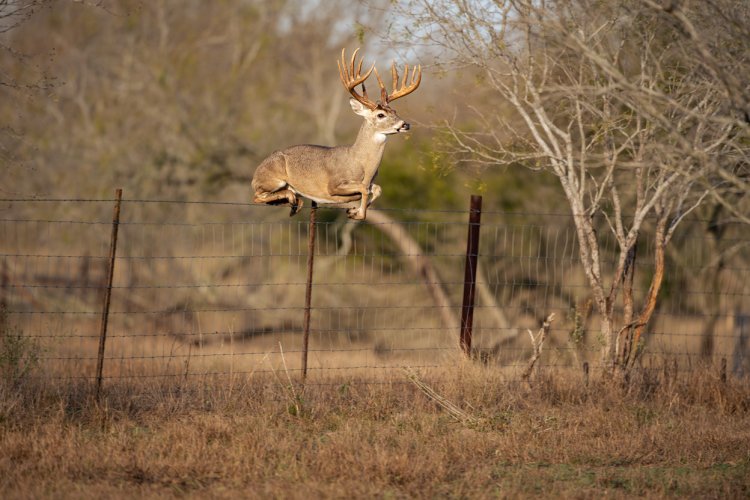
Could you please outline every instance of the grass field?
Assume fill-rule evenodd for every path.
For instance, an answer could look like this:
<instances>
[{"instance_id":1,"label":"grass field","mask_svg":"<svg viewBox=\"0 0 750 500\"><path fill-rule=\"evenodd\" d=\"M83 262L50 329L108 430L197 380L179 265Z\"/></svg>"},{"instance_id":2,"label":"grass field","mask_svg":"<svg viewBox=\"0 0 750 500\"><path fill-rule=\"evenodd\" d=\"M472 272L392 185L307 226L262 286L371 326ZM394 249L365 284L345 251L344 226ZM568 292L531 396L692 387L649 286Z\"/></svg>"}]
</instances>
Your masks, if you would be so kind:
<instances>
[{"instance_id":1,"label":"grass field","mask_svg":"<svg viewBox=\"0 0 750 500\"><path fill-rule=\"evenodd\" d=\"M508 372L466 364L419 375L438 395L428 396L404 373L371 385L343 378L321 378L304 388L290 385L284 372L264 378L181 379L107 383L100 405L91 400L90 386L27 383L3 388L0 410L0 498L252 497L299 498L327 497L422 498L447 497L667 497L746 498L750 493L750 388L731 380L723 384L713 372L636 376L628 386L594 379L585 387L576 373L540 372L529 386ZM454 413L447 412L440 403L454 406Z\"/></svg>"}]
</instances>

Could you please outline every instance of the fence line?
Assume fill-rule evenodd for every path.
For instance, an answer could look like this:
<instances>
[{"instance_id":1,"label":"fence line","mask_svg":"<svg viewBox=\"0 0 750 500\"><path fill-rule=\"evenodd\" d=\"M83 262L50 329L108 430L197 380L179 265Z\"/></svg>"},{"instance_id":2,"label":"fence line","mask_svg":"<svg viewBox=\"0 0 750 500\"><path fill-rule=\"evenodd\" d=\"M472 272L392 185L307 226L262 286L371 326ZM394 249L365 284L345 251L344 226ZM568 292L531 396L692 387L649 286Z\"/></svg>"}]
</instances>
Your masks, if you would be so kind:
<instances>
[{"instance_id":1,"label":"fence line","mask_svg":"<svg viewBox=\"0 0 750 500\"><path fill-rule=\"evenodd\" d=\"M165 200L123 200L112 286L106 284L111 222L103 221L114 200L38 199L0 199L0 301L4 308L0 329L24 336L39 359L38 376L49 379L111 380L116 378L205 375L211 373L262 373L280 368L280 345L287 355L307 353L310 359L290 360L289 371L306 373L341 373L376 381L400 366L442 367L460 360L460 345L482 362L510 367L524 365L533 351L525 330L536 330L549 312L557 313L540 364L558 369L598 363L597 315L591 309L589 289L578 261L577 243L570 215L482 211L475 262L467 262L467 221L472 210L375 210L367 223L350 223L340 210L319 208L313 252L307 251L311 229L303 214L289 220L284 209L243 203ZM704 221L695 219L676 236L658 309L647 336L644 364L676 359L681 370L724 357L735 377L748 373L750 306L750 240L738 226L719 241L711 240ZM101 358L96 355L103 290L112 292L105 349ZM647 258L638 258L636 297L645 295L652 266ZM616 244L606 230L600 231L604 267L613 266ZM315 281L307 296L307 257L315 255ZM461 337L468 309L474 313L471 337ZM471 309L464 301L466 283L474 287ZM650 242L647 234L640 248L648 256ZM309 320L309 348L305 350L304 333ZM102 359L101 371L93 362Z\"/></svg>"},{"instance_id":2,"label":"fence line","mask_svg":"<svg viewBox=\"0 0 750 500\"><path fill-rule=\"evenodd\" d=\"M143 199L135 198L123 198L122 203L143 204L158 204L231 206L251 208L268 208L267 204L250 202L234 202L210 200ZM21 198L0 198L0 203L93 203L112 204L114 199L109 198ZM483 214L490 215L523 216L544 217L555 217L567 219L571 218L571 214L563 211L557 212L517 211L509 210L482 210ZM467 214L464 209L434 209L399 207L400 208L378 207L377 210L381 212L434 214ZM687 222L716 222L711 219L705 219L692 215L683 219ZM726 223L738 224L742 226L743 222L734 220ZM623 221L634 217L623 213ZM104 220L96 223L109 225L110 221ZM648 214L644 220L649 220L655 216Z\"/></svg>"}]
</instances>

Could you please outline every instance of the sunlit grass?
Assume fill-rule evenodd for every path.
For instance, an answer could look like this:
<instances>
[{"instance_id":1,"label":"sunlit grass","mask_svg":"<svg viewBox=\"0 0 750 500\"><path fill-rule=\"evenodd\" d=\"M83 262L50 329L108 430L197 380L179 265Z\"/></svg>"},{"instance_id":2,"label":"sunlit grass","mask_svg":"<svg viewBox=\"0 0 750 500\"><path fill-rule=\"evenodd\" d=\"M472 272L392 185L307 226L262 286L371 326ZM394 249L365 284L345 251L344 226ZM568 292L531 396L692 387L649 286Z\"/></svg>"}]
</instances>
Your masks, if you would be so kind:
<instances>
[{"instance_id":1,"label":"sunlit grass","mask_svg":"<svg viewBox=\"0 0 750 500\"><path fill-rule=\"evenodd\" d=\"M357 375L315 375L305 388L281 366L265 374L210 377L198 376L113 380L106 383L99 404L92 399L92 386L87 383L27 383L3 390L0 411L0 496L5 498L56 497L208 496L229 497L395 497L600 496L743 496L750 487L750 388L731 379L724 385L713 372L689 373L664 378L663 374L635 376L628 385L593 379L587 387L576 372L541 370L529 385L520 382L516 373L463 362L454 367L415 373L434 393L428 396L399 369L376 383L364 383ZM438 396L461 411L447 412Z\"/></svg>"}]
</instances>

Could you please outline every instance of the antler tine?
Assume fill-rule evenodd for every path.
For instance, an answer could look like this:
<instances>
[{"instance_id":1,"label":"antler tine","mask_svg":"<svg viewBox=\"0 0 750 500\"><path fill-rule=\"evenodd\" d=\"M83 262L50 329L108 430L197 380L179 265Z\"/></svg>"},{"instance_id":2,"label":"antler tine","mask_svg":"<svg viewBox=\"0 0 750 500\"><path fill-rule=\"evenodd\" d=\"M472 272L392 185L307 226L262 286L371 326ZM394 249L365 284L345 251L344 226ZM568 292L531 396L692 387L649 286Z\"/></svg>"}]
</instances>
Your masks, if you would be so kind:
<instances>
[{"instance_id":1,"label":"antler tine","mask_svg":"<svg viewBox=\"0 0 750 500\"><path fill-rule=\"evenodd\" d=\"M345 49L342 49L341 60L337 60L337 64L339 71L340 78L344 86L347 87L348 83L347 84L348 76L348 72L346 68L345 53ZM345 75L346 72L346 77Z\"/></svg>"},{"instance_id":2,"label":"antler tine","mask_svg":"<svg viewBox=\"0 0 750 500\"><path fill-rule=\"evenodd\" d=\"M364 81L363 80L361 84L362 88L362 95L365 100L369 101L368 95L366 89ZM357 76L361 75L362 66L363 66L364 59L361 59L357 68L357 72L356 74Z\"/></svg>"},{"instance_id":3,"label":"antler tine","mask_svg":"<svg viewBox=\"0 0 750 500\"><path fill-rule=\"evenodd\" d=\"M387 105L388 100L388 96L386 88L382 80L379 75L379 74L376 68L375 70L376 78L377 78L381 93L381 102L383 105Z\"/></svg>"},{"instance_id":4,"label":"antler tine","mask_svg":"<svg viewBox=\"0 0 750 500\"><path fill-rule=\"evenodd\" d=\"M350 70L352 77L355 77L355 69L356 57L360 49L361 48L356 48L358 49L355 49L352 55L350 63Z\"/></svg>"},{"instance_id":5,"label":"antler tine","mask_svg":"<svg viewBox=\"0 0 750 500\"><path fill-rule=\"evenodd\" d=\"M369 102L371 102L368 96L364 82L363 81L361 85L362 87L362 97Z\"/></svg>"},{"instance_id":6,"label":"antler tine","mask_svg":"<svg viewBox=\"0 0 750 500\"><path fill-rule=\"evenodd\" d=\"M340 77L344 86L355 99L370 109L374 109L378 105L370 100L367 95L364 82L369 76L375 68L375 62L365 75L361 75L363 60L360 61L359 65L356 64L356 58L359 48L355 50L348 64L345 56L345 48L342 48L341 61L337 61ZM362 83L363 91L363 95L358 94L354 88Z\"/></svg>"},{"instance_id":7,"label":"antler tine","mask_svg":"<svg viewBox=\"0 0 750 500\"><path fill-rule=\"evenodd\" d=\"M394 92L395 92L398 87L398 83L399 77L395 61L393 61L391 70L392 74L392 88Z\"/></svg>"}]
</instances>

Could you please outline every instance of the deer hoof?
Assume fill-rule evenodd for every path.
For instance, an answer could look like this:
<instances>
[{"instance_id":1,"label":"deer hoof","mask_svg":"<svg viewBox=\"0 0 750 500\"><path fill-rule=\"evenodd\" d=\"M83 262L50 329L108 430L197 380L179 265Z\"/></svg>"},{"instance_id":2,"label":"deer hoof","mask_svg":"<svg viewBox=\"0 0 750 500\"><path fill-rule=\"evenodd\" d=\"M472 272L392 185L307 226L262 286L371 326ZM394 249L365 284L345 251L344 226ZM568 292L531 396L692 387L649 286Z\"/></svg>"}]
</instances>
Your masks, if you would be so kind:
<instances>
[{"instance_id":1,"label":"deer hoof","mask_svg":"<svg viewBox=\"0 0 750 500\"><path fill-rule=\"evenodd\" d=\"M367 217L364 211L356 210L349 210L348 213L348 217L355 220L363 220Z\"/></svg>"},{"instance_id":2,"label":"deer hoof","mask_svg":"<svg viewBox=\"0 0 750 500\"><path fill-rule=\"evenodd\" d=\"M295 199L295 203L291 203L290 216L291 217L295 215L300 211L303 206L303 200L299 199Z\"/></svg>"}]
</instances>

